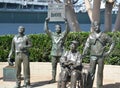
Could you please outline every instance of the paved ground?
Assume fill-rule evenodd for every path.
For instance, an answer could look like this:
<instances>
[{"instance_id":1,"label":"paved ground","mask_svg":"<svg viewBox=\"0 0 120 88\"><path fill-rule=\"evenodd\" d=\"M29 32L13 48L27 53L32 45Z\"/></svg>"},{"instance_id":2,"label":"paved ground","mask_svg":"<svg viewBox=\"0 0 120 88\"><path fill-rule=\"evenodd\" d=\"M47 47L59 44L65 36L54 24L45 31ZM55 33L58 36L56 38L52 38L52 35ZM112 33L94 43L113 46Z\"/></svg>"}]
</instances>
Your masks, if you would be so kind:
<instances>
[{"instance_id":1,"label":"paved ground","mask_svg":"<svg viewBox=\"0 0 120 88\"><path fill-rule=\"evenodd\" d=\"M37 62L32 62L30 63L31 73L31 84L33 88L57 88L57 83L49 84L48 82L51 78L51 63L47 62L49 63ZM105 64L104 73L104 88L120 88L120 66L106 65ZM0 62L0 88L14 88L15 85L15 81L3 81L3 68L7 66L8 64L6 62L2 63L4 62ZM60 67L58 64L58 68L57 73L61 72L60 71ZM94 81L94 87L96 87L96 83ZM57 75L57 81L58 79L58 73ZM23 86L23 82L22 80L22 84ZM95 80L96 82L96 77Z\"/></svg>"}]
</instances>

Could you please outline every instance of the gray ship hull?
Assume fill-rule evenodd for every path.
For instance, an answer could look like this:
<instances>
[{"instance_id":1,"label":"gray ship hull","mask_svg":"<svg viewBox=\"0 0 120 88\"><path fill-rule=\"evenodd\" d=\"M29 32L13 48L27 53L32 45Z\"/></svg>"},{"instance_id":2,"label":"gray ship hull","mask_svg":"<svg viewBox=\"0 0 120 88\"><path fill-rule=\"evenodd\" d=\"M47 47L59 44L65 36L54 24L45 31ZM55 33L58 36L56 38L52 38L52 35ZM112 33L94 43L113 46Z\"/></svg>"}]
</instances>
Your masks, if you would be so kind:
<instances>
[{"instance_id":1,"label":"gray ship hull","mask_svg":"<svg viewBox=\"0 0 120 88\"><path fill-rule=\"evenodd\" d=\"M26 11L18 10L0 10L0 23L44 23L45 19L47 16L47 11L32 11L24 10ZM78 12L80 13L76 13L78 20L80 24L89 24L90 22L89 18L87 13ZM100 17L101 20L102 25L104 22L104 11L101 11L101 19ZM115 23L116 15L117 14L113 14L112 17L112 23Z\"/></svg>"},{"instance_id":2,"label":"gray ship hull","mask_svg":"<svg viewBox=\"0 0 120 88\"><path fill-rule=\"evenodd\" d=\"M0 23L43 23L45 19L47 16L47 12L43 12L29 11L18 11L20 10L16 11L8 11L4 10L6 11L0 11Z\"/></svg>"}]
</instances>

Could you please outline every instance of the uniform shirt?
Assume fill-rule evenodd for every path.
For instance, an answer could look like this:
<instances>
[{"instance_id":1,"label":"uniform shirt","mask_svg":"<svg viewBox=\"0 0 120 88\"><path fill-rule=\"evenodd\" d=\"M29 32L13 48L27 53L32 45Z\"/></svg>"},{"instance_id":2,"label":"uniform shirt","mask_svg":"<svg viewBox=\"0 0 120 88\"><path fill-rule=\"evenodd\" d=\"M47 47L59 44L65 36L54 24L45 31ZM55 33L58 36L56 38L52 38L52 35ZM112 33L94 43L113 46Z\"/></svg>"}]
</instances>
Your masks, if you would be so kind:
<instances>
[{"instance_id":1,"label":"uniform shirt","mask_svg":"<svg viewBox=\"0 0 120 88\"><path fill-rule=\"evenodd\" d=\"M65 33L65 32L59 34L52 32L51 38L52 40L52 46L51 55L54 56L61 56L63 52L64 48L64 41L65 37L64 39Z\"/></svg>"},{"instance_id":2,"label":"uniform shirt","mask_svg":"<svg viewBox=\"0 0 120 88\"><path fill-rule=\"evenodd\" d=\"M100 32L97 36L97 34L93 32L92 35L91 33L87 40L85 46L84 50L82 51L85 53L87 53L89 47L90 51L90 54L93 56L102 56L105 51L107 44L110 45L113 43L112 38L110 38L107 34Z\"/></svg>"},{"instance_id":3,"label":"uniform shirt","mask_svg":"<svg viewBox=\"0 0 120 88\"><path fill-rule=\"evenodd\" d=\"M81 54L77 51L76 53L72 53L71 51L66 51L64 55L63 54L63 59L61 56L60 62L62 63L67 62L71 62L77 66L83 65L82 64Z\"/></svg>"},{"instance_id":4,"label":"uniform shirt","mask_svg":"<svg viewBox=\"0 0 120 88\"><path fill-rule=\"evenodd\" d=\"M27 48L31 46L31 43L29 39L26 35L20 36L21 35L18 35L14 36L14 37L12 41L12 50L16 52L16 53L19 52L27 52Z\"/></svg>"},{"instance_id":5,"label":"uniform shirt","mask_svg":"<svg viewBox=\"0 0 120 88\"><path fill-rule=\"evenodd\" d=\"M52 46L51 55L54 56L61 56L63 54L64 46L64 42L67 35L69 31L68 30L61 32L63 33L57 34L56 32L52 32L49 30L45 30L48 32L46 32L49 36L50 38L51 36L52 42Z\"/></svg>"}]
</instances>

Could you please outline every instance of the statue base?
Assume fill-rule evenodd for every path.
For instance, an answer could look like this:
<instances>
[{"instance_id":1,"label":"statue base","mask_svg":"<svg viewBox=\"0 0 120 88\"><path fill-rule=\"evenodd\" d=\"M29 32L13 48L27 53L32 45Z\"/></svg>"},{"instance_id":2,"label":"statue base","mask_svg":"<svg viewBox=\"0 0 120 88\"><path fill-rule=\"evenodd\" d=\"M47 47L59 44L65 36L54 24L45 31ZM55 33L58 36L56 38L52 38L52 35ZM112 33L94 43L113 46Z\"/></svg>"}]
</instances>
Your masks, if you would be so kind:
<instances>
[{"instance_id":1,"label":"statue base","mask_svg":"<svg viewBox=\"0 0 120 88\"><path fill-rule=\"evenodd\" d=\"M3 81L16 81L16 76L15 78L16 72L15 67L13 66L7 66L3 68Z\"/></svg>"}]
</instances>

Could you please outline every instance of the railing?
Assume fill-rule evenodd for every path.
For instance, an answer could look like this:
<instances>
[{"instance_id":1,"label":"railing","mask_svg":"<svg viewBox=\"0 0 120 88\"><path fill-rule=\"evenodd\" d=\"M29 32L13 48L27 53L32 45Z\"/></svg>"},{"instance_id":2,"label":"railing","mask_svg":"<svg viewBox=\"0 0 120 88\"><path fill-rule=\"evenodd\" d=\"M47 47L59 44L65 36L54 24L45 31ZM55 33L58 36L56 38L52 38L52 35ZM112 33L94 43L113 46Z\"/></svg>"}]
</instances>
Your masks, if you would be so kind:
<instances>
[{"instance_id":1,"label":"railing","mask_svg":"<svg viewBox=\"0 0 120 88\"><path fill-rule=\"evenodd\" d=\"M53 0L0 0L0 3L13 3L25 5L29 4L38 5L48 5L49 2Z\"/></svg>"},{"instance_id":2,"label":"railing","mask_svg":"<svg viewBox=\"0 0 120 88\"><path fill-rule=\"evenodd\" d=\"M18 11L16 10L21 11L32 11L39 12L37 11L42 12L46 12L48 10L47 7L48 3L47 0L46 1L45 3L45 0L44 1L42 0L37 1L39 0L33 0L35 1L31 0L27 1L29 0L26 1L22 0L0 0L0 3L2 3L0 7L0 11Z\"/></svg>"}]
</instances>

